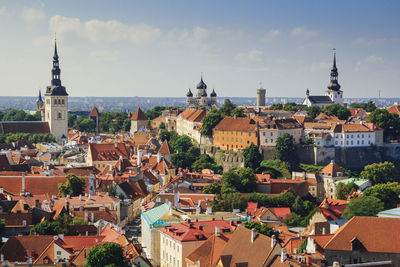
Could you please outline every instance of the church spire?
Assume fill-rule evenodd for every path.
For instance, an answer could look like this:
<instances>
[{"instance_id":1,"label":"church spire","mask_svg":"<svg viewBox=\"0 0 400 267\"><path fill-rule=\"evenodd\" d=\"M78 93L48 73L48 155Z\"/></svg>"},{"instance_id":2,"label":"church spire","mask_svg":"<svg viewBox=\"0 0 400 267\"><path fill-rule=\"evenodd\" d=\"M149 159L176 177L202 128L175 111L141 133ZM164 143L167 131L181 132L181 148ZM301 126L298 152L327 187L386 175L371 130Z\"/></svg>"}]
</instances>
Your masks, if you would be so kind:
<instances>
[{"instance_id":1,"label":"church spire","mask_svg":"<svg viewBox=\"0 0 400 267\"><path fill-rule=\"evenodd\" d=\"M328 89L336 91L339 91L341 87L338 82L338 72L336 64L336 50L334 47L333 51L334 55L333 64L330 74L330 82L328 86Z\"/></svg>"},{"instance_id":2,"label":"church spire","mask_svg":"<svg viewBox=\"0 0 400 267\"><path fill-rule=\"evenodd\" d=\"M55 86L61 86L60 73L61 71L59 67L59 59L57 50L57 46L56 39L55 40L54 53L53 60L52 77L51 84Z\"/></svg>"}]
</instances>

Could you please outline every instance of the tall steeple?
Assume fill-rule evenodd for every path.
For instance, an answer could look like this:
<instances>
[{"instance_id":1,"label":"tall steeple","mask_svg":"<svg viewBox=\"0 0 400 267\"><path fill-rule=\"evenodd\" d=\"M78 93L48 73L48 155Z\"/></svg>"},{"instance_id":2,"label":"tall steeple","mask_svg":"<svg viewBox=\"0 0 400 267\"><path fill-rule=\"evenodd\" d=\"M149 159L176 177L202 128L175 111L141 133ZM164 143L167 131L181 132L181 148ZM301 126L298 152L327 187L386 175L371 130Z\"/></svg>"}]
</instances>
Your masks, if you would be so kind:
<instances>
[{"instance_id":1,"label":"tall steeple","mask_svg":"<svg viewBox=\"0 0 400 267\"><path fill-rule=\"evenodd\" d=\"M38 99L36 103L37 103L37 109L40 110L44 103L42 99L41 92L41 90L39 90L39 94Z\"/></svg>"},{"instance_id":2,"label":"tall steeple","mask_svg":"<svg viewBox=\"0 0 400 267\"><path fill-rule=\"evenodd\" d=\"M330 82L328 86L328 89L336 91L339 91L341 87L338 82L338 71L336 65L336 49L333 49L334 53L333 65L331 70L330 77Z\"/></svg>"},{"instance_id":3,"label":"tall steeple","mask_svg":"<svg viewBox=\"0 0 400 267\"><path fill-rule=\"evenodd\" d=\"M54 50L53 61L52 76L51 85L57 86L61 86L60 73L61 71L59 67L59 59L57 51L57 47L56 38L55 41L55 46Z\"/></svg>"}]
</instances>

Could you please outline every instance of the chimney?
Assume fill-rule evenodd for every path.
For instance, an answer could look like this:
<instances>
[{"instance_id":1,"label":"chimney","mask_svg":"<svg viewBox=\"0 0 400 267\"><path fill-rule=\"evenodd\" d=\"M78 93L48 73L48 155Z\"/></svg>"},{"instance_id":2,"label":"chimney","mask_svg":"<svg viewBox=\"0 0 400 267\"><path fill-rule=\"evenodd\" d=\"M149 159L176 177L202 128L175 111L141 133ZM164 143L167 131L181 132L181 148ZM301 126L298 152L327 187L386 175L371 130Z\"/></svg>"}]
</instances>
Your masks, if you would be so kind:
<instances>
[{"instance_id":1,"label":"chimney","mask_svg":"<svg viewBox=\"0 0 400 267\"><path fill-rule=\"evenodd\" d=\"M79 199L81 202L82 198L82 194L79 195Z\"/></svg>"},{"instance_id":2,"label":"chimney","mask_svg":"<svg viewBox=\"0 0 400 267\"><path fill-rule=\"evenodd\" d=\"M162 157L160 153L158 151L157 156L157 162L159 163L160 162Z\"/></svg>"},{"instance_id":3,"label":"chimney","mask_svg":"<svg viewBox=\"0 0 400 267\"><path fill-rule=\"evenodd\" d=\"M35 207L38 208L39 208L39 199L35 199Z\"/></svg>"},{"instance_id":4,"label":"chimney","mask_svg":"<svg viewBox=\"0 0 400 267\"><path fill-rule=\"evenodd\" d=\"M286 248L282 248L281 253L281 262L284 262L287 258L287 252Z\"/></svg>"},{"instance_id":5,"label":"chimney","mask_svg":"<svg viewBox=\"0 0 400 267\"><path fill-rule=\"evenodd\" d=\"M341 266L339 262L338 261L334 261L332 267L340 267Z\"/></svg>"},{"instance_id":6,"label":"chimney","mask_svg":"<svg viewBox=\"0 0 400 267\"><path fill-rule=\"evenodd\" d=\"M271 248L274 248L276 244L277 240L276 241L276 236L274 235L272 235L271 240Z\"/></svg>"},{"instance_id":7,"label":"chimney","mask_svg":"<svg viewBox=\"0 0 400 267\"><path fill-rule=\"evenodd\" d=\"M22 173L22 177L21 182L22 182L21 195L24 195L25 193L25 173Z\"/></svg>"},{"instance_id":8,"label":"chimney","mask_svg":"<svg viewBox=\"0 0 400 267\"><path fill-rule=\"evenodd\" d=\"M97 235L99 236L101 234L102 230L102 222L100 219L97 230Z\"/></svg>"},{"instance_id":9,"label":"chimney","mask_svg":"<svg viewBox=\"0 0 400 267\"><path fill-rule=\"evenodd\" d=\"M220 235L220 227L219 226L215 226L215 236L219 237Z\"/></svg>"},{"instance_id":10,"label":"chimney","mask_svg":"<svg viewBox=\"0 0 400 267\"><path fill-rule=\"evenodd\" d=\"M322 235L325 235L326 233L326 228L324 226L322 229Z\"/></svg>"},{"instance_id":11,"label":"chimney","mask_svg":"<svg viewBox=\"0 0 400 267\"><path fill-rule=\"evenodd\" d=\"M255 229L251 229L251 242L252 244L255 240L257 235L257 233Z\"/></svg>"},{"instance_id":12,"label":"chimney","mask_svg":"<svg viewBox=\"0 0 400 267\"><path fill-rule=\"evenodd\" d=\"M86 217L84 217L86 222L88 222L88 212L86 209L84 212L84 216Z\"/></svg>"},{"instance_id":13,"label":"chimney","mask_svg":"<svg viewBox=\"0 0 400 267\"><path fill-rule=\"evenodd\" d=\"M4 189L1 185L0 187L0 194L3 194L4 193Z\"/></svg>"},{"instance_id":14,"label":"chimney","mask_svg":"<svg viewBox=\"0 0 400 267\"><path fill-rule=\"evenodd\" d=\"M118 147L117 143L114 143L114 147L117 148Z\"/></svg>"}]
</instances>

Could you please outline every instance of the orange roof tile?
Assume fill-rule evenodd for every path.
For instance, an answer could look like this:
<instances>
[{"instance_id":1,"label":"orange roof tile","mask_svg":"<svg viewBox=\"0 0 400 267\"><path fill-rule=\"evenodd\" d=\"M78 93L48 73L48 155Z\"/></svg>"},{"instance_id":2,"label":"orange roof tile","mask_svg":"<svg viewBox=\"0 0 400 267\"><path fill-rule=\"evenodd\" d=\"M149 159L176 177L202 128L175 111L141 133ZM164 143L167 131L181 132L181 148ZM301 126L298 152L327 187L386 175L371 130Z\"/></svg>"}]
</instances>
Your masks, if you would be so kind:
<instances>
[{"instance_id":1,"label":"orange roof tile","mask_svg":"<svg viewBox=\"0 0 400 267\"><path fill-rule=\"evenodd\" d=\"M143 111L142 111L139 106L133 115L132 114L131 120L137 121L140 120L147 120L147 118Z\"/></svg>"},{"instance_id":2,"label":"orange roof tile","mask_svg":"<svg viewBox=\"0 0 400 267\"><path fill-rule=\"evenodd\" d=\"M87 116L92 117L99 117L100 115L98 109L94 106L89 115Z\"/></svg>"},{"instance_id":3,"label":"orange roof tile","mask_svg":"<svg viewBox=\"0 0 400 267\"><path fill-rule=\"evenodd\" d=\"M339 176L338 175L338 171L339 172L343 174L340 176L345 176L345 174L343 170L333 161L330 162L332 163L330 163L322 169L320 173L321 173L322 176L335 177Z\"/></svg>"},{"instance_id":4,"label":"orange roof tile","mask_svg":"<svg viewBox=\"0 0 400 267\"><path fill-rule=\"evenodd\" d=\"M169 144L167 140L164 140L164 141L160 148L158 152L161 154L168 155L173 154L174 152L173 150Z\"/></svg>"},{"instance_id":5,"label":"orange roof tile","mask_svg":"<svg viewBox=\"0 0 400 267\"><path fill-rule=\"evenodd\" d=\"M249 131L254 132L256 127L256 125L253 120L246 118L239 118L225 117L215 126L214 130L219 130L228 131L226 130L235 131Z\"/></svg>"}]
</instances>

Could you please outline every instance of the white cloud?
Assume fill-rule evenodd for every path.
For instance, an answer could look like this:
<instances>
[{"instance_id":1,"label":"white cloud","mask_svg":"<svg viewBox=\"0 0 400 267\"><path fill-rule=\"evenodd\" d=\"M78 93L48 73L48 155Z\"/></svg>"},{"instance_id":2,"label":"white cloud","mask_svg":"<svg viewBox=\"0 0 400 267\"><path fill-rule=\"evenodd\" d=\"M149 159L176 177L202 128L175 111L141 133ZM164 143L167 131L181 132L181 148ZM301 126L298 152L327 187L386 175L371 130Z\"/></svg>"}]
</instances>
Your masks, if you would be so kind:
<instances>
[{"instance_id":1,"label":"white cloud","mask_svg":"<svg viewBox=\"0 0 400 267\"><path fill-rule=\"evenodd\" d=\"M281 35L281 31L277 29L273 29L268 32L268 33L263 36L261 40L267 42L271 41L275 39Z\"/></svg>"},{"instance_id":2,"label":"white cloud","mask_svg":"<svg viewBox=\"0 0 400 267\"><path fill-rule=\"evenodd\" d=\"M297 37L312 37L317 35L318 33L317 31L313 31L308 29L304 27L296 27L292 29L291 34L292 36Z\"/></svg>"},{"instance_id":3,"label":"white cloud","mask_svg":"<svg viewBox=\"0 0 400 267\"><path fill-rule=\"evenodd\" d=\"M31 23L39 22L44 20L45 19L45 15L44 11L40 9L30 8L24 8L22 12L22 17L26 22Z\"/></svg>"},{"instance_id":4,"label":"white cloud","mask_svg":"<svg viewBox=\"0 0 400 267\"><path fill-rule=\"evenodd\" d=\"M167 35L168 42L171 44L178 44L188 46L194 46L198 45L202 42L207 38L209 34L208 30L202 27L198 26L197 26L192 29L186 29L188 28L180 29L173 29L168 32Z\"/></svg>"},{"instance_id":5,"label":"white cloud","mask_svg":"<svg viewBox=\"0 0 400 267\"><path fill-rule=\"evenodd\" d=\"M0 7L0 16L5 16L9 13L8 12L7 8L3 7Z\"/></svg>"},{"instance_id":6,"label":"white cloud","mask_svg":"<svg viewBox=\"0 0 400 267\"><path fill-rule=\"evenodd\" d=\"M97 50L99 51L91 51L89 55L93 58L99 61L115 61L119 59L120 53L117 51Z\"/></svg>"},{"instance_id":7,"label":"white cloud","mask_svg":"<svg viewBox=\"0 0 400 267\"><path fill-rule=\"evenodd\" d=\"M144 44L152 42L160 36L160 29L144 24L140 24L130 25L121 23L116 20L103 21L96 19L90 20L86 22L82 22L77 18L69 18L57 15L50 18L50 30L57 32L57 36L63 37L67 34L73 34L82 38L87 39L92 42L113 43L124 41L127 41L133 44Z\"/></svg>"},{"instance_id":8,"label":"white cloud","mask_svg":"<svg viewBox=\"0 0 400 267\"><path fill-rule=\"evenodd\" d=\"M371 68L372 66L376 69L377 67L383 63L384 63L384 59L381 57L373 55L370 55L363 59L364 60L357 61L355 68L356 73L357 72L364 68Z\"/></svg>"},{"instance_id":9,"label":"white cloud","mask_svg":"<svg viewBox=\"0 0 400 267\"><path fill-rule=\"evenodd\" d=\"M329 71L330 68L332 63L330 62L316 62L312 63L310 70L312 72L317 72L322 70Z\"/></svg>"},{"instance_id":10,"label":"white cloud","mask_svg":"<svg viewBox=\"0 0 400 267\"><path fill-rule=\"evenodd\" d=\"M249 51L244 53L240 53L235 56L235 59L240 62L244 63L251 62L260 62L262 61L262 57L264 53L263 51L257 50L251 50Z\"/></svg>"},{"instance_id":11,"label":"white cloud","mask_svg":"<svg viewBox=\"0 0 400 267\"><path fill-rule=\"evenodd\" d=\"M400 37L384 38L379 38L368 40L362 37L360 37L353 41L352 44L355 46L363 45L368 46L376 46L391 43L399 43L400 41Z\"/></svg>"}]
</instances>

